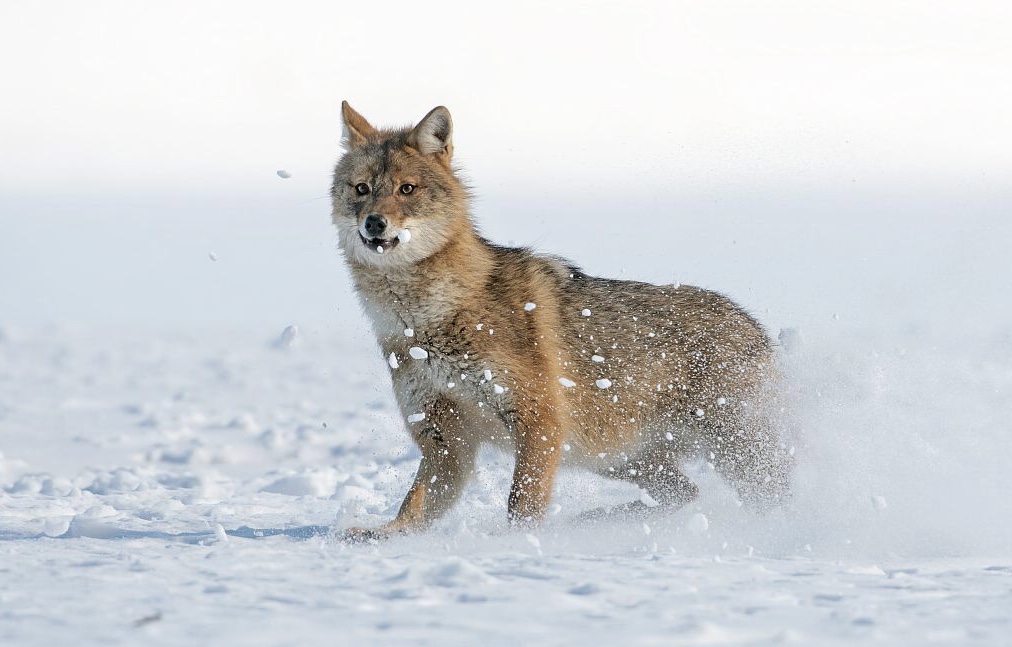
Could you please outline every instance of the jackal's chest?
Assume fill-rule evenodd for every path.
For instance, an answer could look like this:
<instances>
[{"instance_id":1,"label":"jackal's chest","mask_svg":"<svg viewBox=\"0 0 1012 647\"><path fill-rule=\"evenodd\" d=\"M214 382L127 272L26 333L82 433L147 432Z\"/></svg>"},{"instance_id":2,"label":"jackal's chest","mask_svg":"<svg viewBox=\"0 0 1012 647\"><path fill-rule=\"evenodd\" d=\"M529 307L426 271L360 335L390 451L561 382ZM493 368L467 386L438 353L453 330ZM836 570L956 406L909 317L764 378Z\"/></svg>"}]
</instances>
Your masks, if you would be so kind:
<instances>
[{"instance_id":1,"label":"jackal's chest","mask_svg":"<svg viewBox=\"0 0 1012 647\"><path fill-rule=\"evenodd\" d=\"M380 346L389 367L394 385L399 394L413 401L444 395L455 400L467 400L494 408L495 396L504 396L508 389L500 371L465 338L428 334L412 330L413 335L392 336L380 340Z\"/></svg>"},{"instance_id":2,"label":"jackal's chest","mask_svg":"<svg viewBox=\"0 0 1012 647\"><path fill-rule=\"evenodd\" d=\"M391 373L394 388L402 404L420 405L441 395L457 401L469 401L488 411L497 411L505 407L514 391L509 370L493 361L490 351L503 335L494 336L494 327L482 314L460 306L450 300L449 291L435 294L429 289L423 295L413 291L404 292L399 290L372 294L363 304Z\"/></svg>"},{"instance_id":3,"label":"jackal's chest","mask_svg":"<svg viewBox=\"0 0 1012 647\"><path fill-rule=\"evenodd\" d=\"M394 388L401 405L420 406L441 396L452 400L469 402L493 414L504 408L513 394L509 372L489 360L470 335L439 330L429 331L408 329L409 335L402 329L399 334L386 336L379 340L382 353L389 367Z\"/></svg>"}]
</instances>

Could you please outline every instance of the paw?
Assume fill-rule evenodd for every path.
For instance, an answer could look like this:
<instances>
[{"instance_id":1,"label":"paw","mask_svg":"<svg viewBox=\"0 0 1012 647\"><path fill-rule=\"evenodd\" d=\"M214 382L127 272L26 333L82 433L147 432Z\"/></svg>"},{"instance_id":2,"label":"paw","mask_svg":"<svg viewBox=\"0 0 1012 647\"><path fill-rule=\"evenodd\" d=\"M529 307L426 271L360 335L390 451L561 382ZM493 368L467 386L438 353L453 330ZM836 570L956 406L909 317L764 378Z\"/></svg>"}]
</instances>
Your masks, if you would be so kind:
<instances>
[{"instance_id":1,"label":"paw","mask_svg":"<svg viewBox=\"0 0 1012 647\"><path fill-rule=\"evenodd\" d=\"M338 536L339 540L348 544L375 544L389 536L388 532L382 528L368 528L352 527L341 532Z\"/></svg>"},{"instance_id":2,"label":"paw","mask_svg":"<svg viewBox=\"0 0 1012 647\"><path fill-rule=\"evenodd\" d=\"M508 521L511 528L524 531L532 531L538 528L544 515L521 514L516 512L510 512L508 515Z\"/></svg>"},{"instance_id":3,"label":"paw","mask_svg":"<svg viewBox=\"0 0 1012 647\"><path fill-rule=\"evenodd\" d=\"M590 521L595 521L613 518L623 519L628 518L639 518L649 516L657 506L652 507L641 501L634 501L616 505L596 508L584 511L577 516L577 520L581 522Z\"/></svg>"}]
</instances>

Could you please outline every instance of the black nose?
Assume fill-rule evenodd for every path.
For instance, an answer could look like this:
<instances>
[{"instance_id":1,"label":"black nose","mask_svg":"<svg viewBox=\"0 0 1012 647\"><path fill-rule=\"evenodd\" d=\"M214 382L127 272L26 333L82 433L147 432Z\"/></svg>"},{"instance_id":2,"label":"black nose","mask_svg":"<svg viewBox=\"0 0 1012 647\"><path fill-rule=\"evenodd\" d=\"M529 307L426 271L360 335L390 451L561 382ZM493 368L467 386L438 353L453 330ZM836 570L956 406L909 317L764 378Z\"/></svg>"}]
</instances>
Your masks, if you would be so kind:
<instances>
[{"instance_id":1,"label":"black nose","mask_svg":"<svg viewBox=\"0 0 1012 647\"><path fill-rule=\"evenodd\" d=\"M373 214L367 216L364 224L366 232L372 237L381 237L387 226L388 225L384 217Z\"/></svg>"}]
</instances>

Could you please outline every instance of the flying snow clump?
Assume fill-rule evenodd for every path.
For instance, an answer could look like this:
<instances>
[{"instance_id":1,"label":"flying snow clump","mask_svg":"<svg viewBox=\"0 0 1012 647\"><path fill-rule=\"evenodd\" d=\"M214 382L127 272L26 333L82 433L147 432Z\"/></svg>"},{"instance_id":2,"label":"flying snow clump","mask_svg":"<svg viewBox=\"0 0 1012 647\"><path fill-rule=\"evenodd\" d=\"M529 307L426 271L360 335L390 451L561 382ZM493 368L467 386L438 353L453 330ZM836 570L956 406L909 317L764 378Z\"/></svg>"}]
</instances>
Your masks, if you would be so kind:
<instances>
[{"instance_id":1,"label":"flying snow clump","mask_svg":"<svg viewBox=\"0 0 1012 647\"><path fill-rule=\"evenodd\" d=\"M422 348L415 346L409 347L409 354L413 359L420 360L426 359L428 356L428 352Z\"/></svg>"},{"instance_id":2,"label":"flying snow clump","mask_svg":"<svg viewBox=\"0 0 1012 647\"><path fill-rule=\"evenodd\" d=\"M295 325L288 325L279 336L274 345L277 348L291 348L295 343L299 333L299 328Z\"/></svg>"}]
</instances>

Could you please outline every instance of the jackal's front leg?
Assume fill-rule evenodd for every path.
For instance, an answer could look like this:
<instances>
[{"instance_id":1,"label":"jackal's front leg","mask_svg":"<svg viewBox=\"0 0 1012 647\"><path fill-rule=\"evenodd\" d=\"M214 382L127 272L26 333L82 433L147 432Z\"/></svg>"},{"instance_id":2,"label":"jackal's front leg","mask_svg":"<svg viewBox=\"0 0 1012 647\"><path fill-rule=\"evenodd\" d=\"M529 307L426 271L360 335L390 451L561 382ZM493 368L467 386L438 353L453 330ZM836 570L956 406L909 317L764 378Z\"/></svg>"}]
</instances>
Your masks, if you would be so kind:
<instances>
[{"instance_id":1,"label":"jackal's front leg","mask_svg":"<svg viewBox=\"0 0 1012 647\"><path fill-rule=\"evenodd\" d=\"M422 455L417 473L395 519L375 529L352 528L345 531L344 538L352 541L384 538L392 534L421 530L444 514L455 503L472 472L478 444L471 429L467 429L469 417L463 406L440 397L419 412L425 414L423 419L417 421L414 414L409 414L408 428Z\"/></svg>"},{"instance_id":2,"label":"jackal's front leg","mask_svg":"<svg viewBox=\"0 0 1012 647\"><path fill-rule=\"evenodd\" d=\"M554 480L561 458L563 435L555 407L543 400L539 404L519 410L511 421L516 443L516 462L508 502L508 513L510 521L515 524L534 524L543 519L549 506Z\"/></svg>"}]
</instances>

